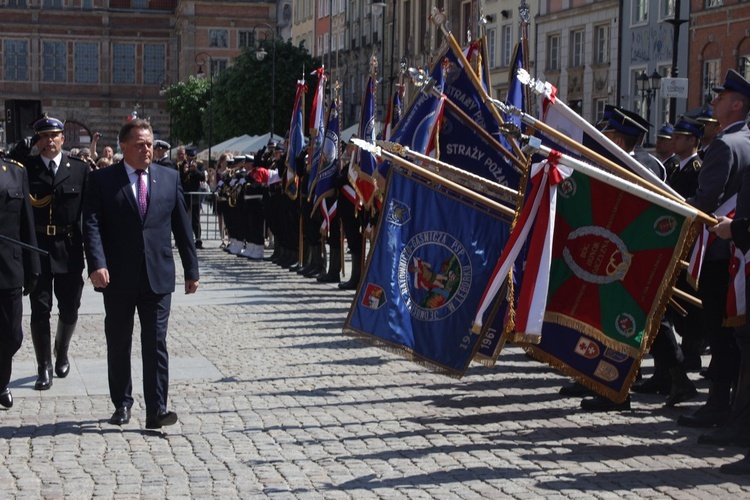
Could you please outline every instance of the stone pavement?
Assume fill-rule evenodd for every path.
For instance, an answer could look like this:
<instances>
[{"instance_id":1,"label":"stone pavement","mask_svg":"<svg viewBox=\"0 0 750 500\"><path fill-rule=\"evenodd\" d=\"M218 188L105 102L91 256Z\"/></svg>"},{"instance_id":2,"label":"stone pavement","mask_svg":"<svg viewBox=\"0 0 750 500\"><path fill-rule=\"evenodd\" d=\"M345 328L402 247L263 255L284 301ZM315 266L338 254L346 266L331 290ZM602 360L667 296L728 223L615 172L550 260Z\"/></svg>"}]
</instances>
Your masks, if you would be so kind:
<instances>
[{"instance_id":1,"label":"stone pavement","mask_svg":"<svg viewBox=\"0 0 750 500\"><path fill-rule=\"evenodd\" d=\"M697 446L699 431L675 425L676 416L698 406L698 402L669 410L661 409L662 396L635 396L632 411L590 415L579 410L577 399L561 399L556 392L567 379L510 347L493 370L473 365L462 380L449 379L342 335L341 329L353 294L306 279L270 264L250 262L219 251L217 242L206 242L208 248L199 252L202 267L201 288L193 297L175 293L169 336L171 363L170 407L179 413L179 423L162 431L146 431L140 377L136 381L132 423L121 428L106 423L113 410L107 392L102 299L86 284L78 331L71 348L73 369L68 379L55 379L51 391L34 392L35 364L29 338L17 355L13 376L14 408L0 412L0 498L540 498L750 498L750 479L722 475L717 467L741 456L745 449ZM139 342L134 341L134 368L139 366Z\"/></svg>"}]
</instances>

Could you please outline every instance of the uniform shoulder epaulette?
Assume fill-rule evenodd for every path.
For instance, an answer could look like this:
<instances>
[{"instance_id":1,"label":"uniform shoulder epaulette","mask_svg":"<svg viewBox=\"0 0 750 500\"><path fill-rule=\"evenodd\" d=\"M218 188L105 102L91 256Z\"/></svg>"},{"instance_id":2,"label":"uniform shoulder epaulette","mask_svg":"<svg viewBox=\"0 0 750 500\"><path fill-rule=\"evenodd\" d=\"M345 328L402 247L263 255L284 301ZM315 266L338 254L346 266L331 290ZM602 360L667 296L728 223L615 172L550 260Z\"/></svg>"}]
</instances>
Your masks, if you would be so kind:
<instances>
[{"instance_id":1,"label":"uniform shoulder epaulette","mask_svg":"<svg viewBox=\"0 0 750 500\"><path fill-rule=\"evenodd\" d=\"M11 158L6 157L2 157L2 160L8 163L17 165L17 166L21 168L25 168L25 166L21 163Z\"/></svg>"},{"instance_id":2,"label":"uniform shoulder epaulette","mask_svg":"<svg viewBox=\"0 0 750 500\"><path fill-rule=\"evenodd\" d=\"M698 171L700 170L702 166L702 162L700 160L696 159L694 159L691 165L691 167L694 171Z\"/></svg>"},{"instance_id":3,"label":"uniform shoulder epaulette","mask_svg":"<svg viewBox=\"0 0 750 500\"><path fill-rule=\"evenodd\" d=\"M68 155L68 158L72 160L80 161L80 162L84 163L86 162L82 157L75 155Z\"/></svg>"}]
</instances>

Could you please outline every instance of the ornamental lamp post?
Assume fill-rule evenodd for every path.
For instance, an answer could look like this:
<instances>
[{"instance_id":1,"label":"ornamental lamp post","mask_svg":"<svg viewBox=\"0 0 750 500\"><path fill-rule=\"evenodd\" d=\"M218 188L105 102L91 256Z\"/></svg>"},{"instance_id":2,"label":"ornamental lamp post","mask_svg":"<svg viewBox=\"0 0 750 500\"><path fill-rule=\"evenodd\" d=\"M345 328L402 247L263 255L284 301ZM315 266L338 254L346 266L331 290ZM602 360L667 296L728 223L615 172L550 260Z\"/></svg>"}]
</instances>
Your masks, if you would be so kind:
<instances>
[{"instance_id":1,"label":"ornamental lamp post","mask_svg":"<svg viewBox=\"0 0 750 500\"><path fill-rule=\"evenodd\" d=\"M641 93L642 101L645 100L646 104L646 117L647 121L651 122L651 103L656 94L661 87L661 76L655 69L649 78L644 70L636 80L638 89ZM650 142L650 133L648 131L647 133L646 147Z\"/></svg>"},{"instance_id":2,"label":"ornamental lamp post","mask_svg":"<svg viewBox=\"0 0 750 500\"><path fill-rule=\"evenodd\" d=\"M208 161L207 168L211 166L212 152L212 128L213 124L212 111L213 106L212 103L213 97L212 92L213 88L213 60L212 56L204 52L201 52L195 55L195 63L199 66L196 75L199 79L205 78L205 74L203 70L203 66L208 59L209 67L208 71L209 85L209 93L208 110L209 116L208 151Z\"/></svg>"},{"instance_id":3,"label":"ornamental lamp post","mask_svg":"<svg viewBox=\"0 0 750 500\"><path fill-rule=\"evenodd\" d=\"M270 132L269 141L273 139L274 135L275 122L274 118L275 110L275 85L276 63L276 33L273 27L266 23L260 23L253 28L253 38L257 40L256 31L260 28L264 35L263 43L271 41L271 53L272 67L271 71L272 79L271 97L270 120ZM255 53L257 61L262 62L268 54L263 45L258 41L258 48Z\"/></svg>"}]
</instances>

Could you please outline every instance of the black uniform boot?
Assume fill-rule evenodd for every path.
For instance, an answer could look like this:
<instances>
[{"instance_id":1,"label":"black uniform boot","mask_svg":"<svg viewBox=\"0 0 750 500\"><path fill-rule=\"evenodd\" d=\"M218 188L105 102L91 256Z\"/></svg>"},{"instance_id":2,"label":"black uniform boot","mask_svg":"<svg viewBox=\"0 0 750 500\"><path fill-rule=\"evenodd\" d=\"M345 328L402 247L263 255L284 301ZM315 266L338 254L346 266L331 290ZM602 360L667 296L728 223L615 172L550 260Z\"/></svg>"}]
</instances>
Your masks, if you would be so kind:
<instances>
[{"instance_id":1,"label":"black uniform boot","mask_svg":"<svg viewBox=\"0 0 750 500\"><path fill-rule=\"evenodd\" d=\"M51 337L50 328L48 323L42 324L30 324L31 334L36 356L38 368L38 377L34 386L34 390L47 390L51 388L52 384L52 374L53 370L51 356Z\"/></svg>"},{"instance_id":2,"label":"black uniform boot","mask_svg":"<svg viewBox=\"0 0 750 500\"><path fill-rule=\"evenodd\" d=\"M361 276L361 255L352 253L352 270L351 268L350 278L347 282L339 283L338 288L344 290L356 290L358 286Z\"/></svg>"},{"instance_id":3,"label":"black uniform boot","mask_svg":"<svg viewBox=\"0 0 750 500\"><path fill-rule=\"evenodd\" d=\"M54 350L55 354L55 372L59 378L65 378L69 374L70 366L68 356L68 349L74 332L76 327L76 323L68 324L59 321L56 333Z\"/></svg>"},{"instance_id":4,"label":"black uniform boot","mask_svg":"<svg viewBox=\"0 0 750 500\"><path fill-rule=\"evenodd\" d=\"M328 272L323 275L318 277L316 281L323 283L340 283L341 259L341 248L332 248L329 258L329 263Z\"/></svg>"},{"instance_id":5,"label":"black uniform boot","mask_svg":"<svg viewBox=\"0 0 750 500\"><path fill-rule=\"evenodd\" d=\"M325 265L321 251L320 245L312 245L311 267L305 272L301 274L304 276L310 278L317 277L320 273L325 272Z\"/></svg>"},{"instance_id":6,"label":"black uniform boot","mask_svg":"<svg viewBox=\"0 0 750 500\"><path fill-rule=\"evenodd\" d=\"M691 380L687 376L685 369L680 365L670 367L671 387L670 393L665 403L665 407L672 407L679 403L687 401L697 396L698 392Z\"/></svg>"}]
</instances>

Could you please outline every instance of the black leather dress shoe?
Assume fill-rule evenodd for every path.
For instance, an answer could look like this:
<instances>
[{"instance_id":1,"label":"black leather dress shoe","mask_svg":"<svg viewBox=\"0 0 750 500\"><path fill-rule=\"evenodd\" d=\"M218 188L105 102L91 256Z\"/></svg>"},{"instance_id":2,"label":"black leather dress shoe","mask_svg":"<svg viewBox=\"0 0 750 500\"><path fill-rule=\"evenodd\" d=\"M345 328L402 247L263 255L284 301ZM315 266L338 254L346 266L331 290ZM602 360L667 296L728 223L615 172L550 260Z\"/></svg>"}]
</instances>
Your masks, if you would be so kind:
<instances>
[{"instance_id":1,"label":"black leather dress shoe","mask_svg":"<svg viewBox=\"0 0 750 500\"><path fill-rule=\"evenodd\" d=\"M51 388L52 384L53 369L51 365L47 367L42 366L38 368L38 377L36 381L34 386L34 390L40 390L38 391L48 390Z\"/></svg>"},{"instance_id":2,"label":"black leather dress shoe","mask_svg":"<svg viewBox=\"0 0 750 500\"><path fill-rule=\"evenodd\" d=\"M568 397L577 397L594 396L595 394L593 391L578 382L574 382L560 388L559 393L561 396Z\"/></svg>"},{"instance_id":3,"label":"black leather dress shoe","mask_svg":"<svg viewBox=\"0 0 750 500\"><path fill-rule=\"evenodd\" d=\"M13 405L13 397L11 392L9 388L7 388L0 393L0 405L6 408L11 408Z\"/></svg>"},{"instance_id":4,"label":"black leather dress shoe","mask_svg":"<svg viewBox=\"0 0 750 500\"><path fill-rule=\"evenodd\" d=\"M129 423L131 414L131 411L129 407L123 407L117 408L109 420L109 423L115 425L123 425Z\"/></svg>"},{"instance_id":5,"label":"black leather dress shoe","mask_svg":"<svg viewBox=\"0 0 750 500\"><path fill-rule=\"evenodd\" d=\"M591 398L586 398L582 400L580 405L582 409L592 412L602 412L615 411L630 410L631 408L630 398L629 394L625 401L621 403L616 403L602 396L598 395Z\"/></svg>"},{"instance_id":6,"label":"black leather dress shoe","mask_svg":"<svg viewBox=\"0 0 750 500\"><path fill-rule=\"evenodd\" d=\"M750 446L750 432L741 427L734 425L717 428L709 432L698 437L698 444L721 446L739 446L746 447Z\"/></svg>"},{"instance_id":7,"label":"black leather dress shoe","mask_svg":"<svg viewBox=\"0 0 750 500\"><path fill-rule=\"evenodd\" d=\"M145 428L148 429L157 429L166 426L173 425L177 422L178 418L176 413L171 411L164 411L152 416L147 416Z\"/></svg>"},{"instance_id":8,"label":"black leather dress shoe","mask_svg":"<svg viewBox=\"0 0 750 500\"><path fill-rule=\"evenodd\" d=\"M667 377L663 377L655 375L646 380L633 385L631 389L634 392L642 394L656 394L669 395L671 391L671 380Z\"/></svg>"},{"instance_id":9,"label":"black leather dress shoe","mask_svg":"<svg viewBox=\"0 0 750 500\"><path fill-rule=\"evenodd\" d=\"M746 456L738 461L733 463L725 464L720 467L720 470L722 473L734 475L750 475L750 456Z\"/></svg>"},{"instance_id":10,"label":"black leather dress shoe","mask_svg":"<svg viewBox=\"0 0 750 500\"><path fill-rule=\"evenodd\" d=\"M708 428L723 424L728 418L730 411L730 407L718 407L706 404L691 414L680 416L677 421L678 425L691 427Z\"/></svg>"}]
</instances>

